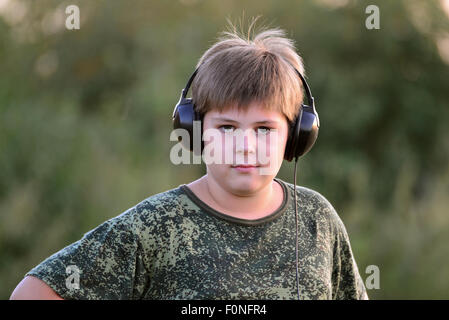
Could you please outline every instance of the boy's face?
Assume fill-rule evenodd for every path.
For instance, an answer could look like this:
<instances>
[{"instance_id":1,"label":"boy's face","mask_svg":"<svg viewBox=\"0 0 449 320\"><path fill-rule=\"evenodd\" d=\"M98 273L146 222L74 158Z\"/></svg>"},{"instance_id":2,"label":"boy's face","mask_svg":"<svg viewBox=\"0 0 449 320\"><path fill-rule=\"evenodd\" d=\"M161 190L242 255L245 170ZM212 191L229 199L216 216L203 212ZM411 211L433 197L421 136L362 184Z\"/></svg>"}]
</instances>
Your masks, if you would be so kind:
<instances>
[{"instance_id":1,"label":"boy's face","mask_svg":"<svg viewBox=\"0 0 449 320\"><path fill-rule=\"evenodd\" d=\"M285 148L288 136L288 125L286 117L278 111L265 110L258 102L252 102L245 111L230 107L221 113L214 110L207 112L203 119L203 133L204 145L203 158L207 154L216 158L216 151L221 157L221 161L212 161L206 163L208 175L224 189L234 194L244 196L256 192L270 183L277 174L283 161ZM245 168L239 165L251 166Z\"/></svg>"}]
</instances>

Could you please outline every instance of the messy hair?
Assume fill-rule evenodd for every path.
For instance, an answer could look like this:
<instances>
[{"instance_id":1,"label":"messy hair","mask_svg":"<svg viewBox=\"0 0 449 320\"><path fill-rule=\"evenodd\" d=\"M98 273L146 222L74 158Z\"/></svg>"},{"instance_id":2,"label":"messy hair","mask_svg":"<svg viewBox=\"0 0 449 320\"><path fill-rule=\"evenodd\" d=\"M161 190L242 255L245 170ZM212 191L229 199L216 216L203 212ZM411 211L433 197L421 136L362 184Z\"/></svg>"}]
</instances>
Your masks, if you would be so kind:
<instances>
[{"instance_id":1,"label":"messy hair","mask_svg":"<svg viewBox=\"0 0 449 320\"><path fill-rule=\"evenodd\" d=\"M294 41L285 37L285 30L274 28L262 30L250 39L251 24L247 36L238 33L235 27L231 25L231 30L223 32L216 43L205 52L197 64L198 72L192 84L192 97L198 112L203 115L212 109L221 112L231 107L243 109L253 102L257 102L267 109L281 112L290 122L298 115L300 106L303 99L302 84L294 68L304 75L304 68L302 60L295 49Z\"/></svg>"}]
</instances>

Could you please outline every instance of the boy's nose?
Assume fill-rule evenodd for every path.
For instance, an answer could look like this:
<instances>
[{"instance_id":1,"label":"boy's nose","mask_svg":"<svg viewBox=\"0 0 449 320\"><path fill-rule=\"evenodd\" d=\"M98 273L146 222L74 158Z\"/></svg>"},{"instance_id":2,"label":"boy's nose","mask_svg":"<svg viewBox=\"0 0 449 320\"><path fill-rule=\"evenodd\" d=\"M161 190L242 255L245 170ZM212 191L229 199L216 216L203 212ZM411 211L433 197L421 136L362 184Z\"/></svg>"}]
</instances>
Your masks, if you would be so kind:
<instances>
[{"instance_id":1,"label":"boy's nose","mask_svg":"<svg viewBox=\"0 0 449 320\"><path fill-rule=\"evenodd\" d=\"M257 138L254 130L252 129L247 129L247 130L239 132L235 137L236 141L236 153L244 153L242 154L256 153Z\"/></svg>"}]
</instances>

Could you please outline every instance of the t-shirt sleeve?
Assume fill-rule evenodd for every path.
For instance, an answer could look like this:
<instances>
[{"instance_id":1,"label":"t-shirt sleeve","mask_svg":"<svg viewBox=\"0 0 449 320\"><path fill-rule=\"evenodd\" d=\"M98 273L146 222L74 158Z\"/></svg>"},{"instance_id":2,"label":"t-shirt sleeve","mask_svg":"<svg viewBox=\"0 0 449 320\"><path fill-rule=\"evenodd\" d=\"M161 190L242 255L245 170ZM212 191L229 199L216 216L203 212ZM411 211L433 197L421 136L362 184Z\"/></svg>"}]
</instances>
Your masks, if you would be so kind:
<instances>
[{"instance_id":1,"label":"t-shirt sleeve","mask_svg":"<svg viewBox=\"0 0 449 320\"><path fill-rule=\"evenodd\" d=\"M136 209L132 208L122 214L103 223L94 229L86 233L82 238L52 255L28 272L25 276L33 276L42 280L64 299L139 299L143 293L148 280L143 262L143 255L137 231L133 222L133 215Z\"/></svg>"},{"instance_id":2,"label":"t-shirt sleeve","mask_svg":"<svg viewBox=\"0 0 449 320\"><path fill-rule=\"evenodd\" d=\"M334 252L333 255L333 268L332 277L333 289L332 298L335 300L347 299L368 300L368 296L362 279L359 273L357 265L353 255L348 235L345 227L340 218L337 215L334 220L335 224Z\"/></svg>"}]
</instances>

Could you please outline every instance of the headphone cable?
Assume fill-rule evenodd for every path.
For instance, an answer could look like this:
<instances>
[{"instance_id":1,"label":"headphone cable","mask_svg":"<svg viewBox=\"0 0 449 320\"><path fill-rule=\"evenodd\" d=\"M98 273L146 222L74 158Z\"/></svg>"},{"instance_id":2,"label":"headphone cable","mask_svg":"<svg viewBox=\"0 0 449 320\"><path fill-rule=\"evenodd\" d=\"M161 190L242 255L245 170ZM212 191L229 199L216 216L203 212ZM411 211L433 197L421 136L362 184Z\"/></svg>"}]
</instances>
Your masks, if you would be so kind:
<instances>
[{"instance_id":1,"label":"headphone cable","mask_svg":"<svg viewBox=\"0 0 449 320\"><path fill-rule=\"evenodd\" d=\"M296 263L296 280L297 292L298 300L300 300L299 281L299 268L298 263L299 265L298 248L298 217L297 200L296 193L297 195L296 185L296 181L298 157L295 158L294 177L294 192L295 212L295 228L296 234L295 243Z\"/></svg>"}]
</instances>

